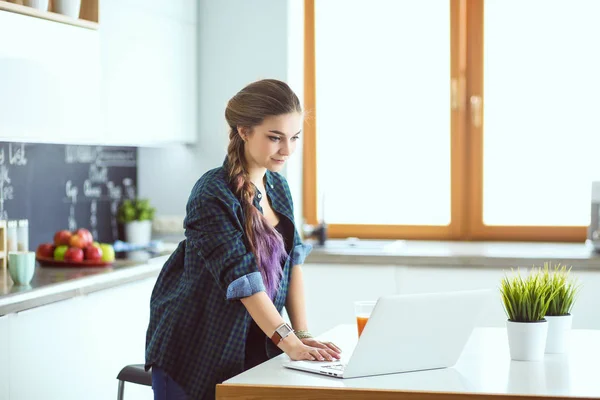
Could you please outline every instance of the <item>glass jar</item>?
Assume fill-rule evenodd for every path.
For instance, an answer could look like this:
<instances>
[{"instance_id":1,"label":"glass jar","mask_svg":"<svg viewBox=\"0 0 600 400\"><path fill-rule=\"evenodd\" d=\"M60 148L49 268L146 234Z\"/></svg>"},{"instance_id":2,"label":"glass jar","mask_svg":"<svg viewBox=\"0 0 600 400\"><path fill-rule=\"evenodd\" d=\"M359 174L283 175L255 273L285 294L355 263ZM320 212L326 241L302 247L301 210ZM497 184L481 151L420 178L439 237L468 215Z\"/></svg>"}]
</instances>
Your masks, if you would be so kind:
<instances>
[{"instance_id":1,"label":"glass jar","mask_svg":"<svg viewBox=\"0 0 600 400\"><path fill-rule=\"evenodd\" d=\"M17 245L18 251L29 251L29 236L28 219L22 219L18 220L17 235Z\"/></svg>"},{"instance_id":2,"label":"glass jar","mask_svg":"<svg viewBox=\"0 0 600 400\"><path fill-rule=\"evenodd\" d=\"M8 220L7 223L6 236L7 252L12 252L18 250L17 243L17 220Z\"/></svg>"}]
</instances>

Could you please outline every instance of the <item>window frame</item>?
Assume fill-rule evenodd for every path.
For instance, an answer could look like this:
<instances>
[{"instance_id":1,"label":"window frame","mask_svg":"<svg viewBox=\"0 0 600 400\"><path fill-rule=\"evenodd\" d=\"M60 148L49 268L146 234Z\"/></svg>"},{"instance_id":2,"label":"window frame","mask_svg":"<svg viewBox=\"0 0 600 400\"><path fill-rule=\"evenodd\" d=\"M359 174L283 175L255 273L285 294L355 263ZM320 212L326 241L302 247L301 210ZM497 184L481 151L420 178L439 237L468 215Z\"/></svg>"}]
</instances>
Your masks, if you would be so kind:
<instances>
[{"instance_id":1,"label":"window frame","mask_svg":"<svg viewBox=\"0 0 600 400\"><path fill-rule=\"evenodd\" d=\"M450 4L450 46L451 52L449 82L451 95L450 101L451 113L451 223L445 226L413 225L328 224L328 237L335 238L355 237L367 239L462 240L572 242L584 242L587 235L587 226L508 226L484 225L483 220L483 140L485 120L484 115L485 100L483 90L484 0L448 0ZM305 0L304 33L304 108L308 112L304 123L303 166L303 216L308 224L318 224L318 203L317 192L318 182L316 133L318 124L316 89L315 40L315 0ZM470 101L478 96L481 100L478 107L472 106Z\"/></svg>"}]
</instances>

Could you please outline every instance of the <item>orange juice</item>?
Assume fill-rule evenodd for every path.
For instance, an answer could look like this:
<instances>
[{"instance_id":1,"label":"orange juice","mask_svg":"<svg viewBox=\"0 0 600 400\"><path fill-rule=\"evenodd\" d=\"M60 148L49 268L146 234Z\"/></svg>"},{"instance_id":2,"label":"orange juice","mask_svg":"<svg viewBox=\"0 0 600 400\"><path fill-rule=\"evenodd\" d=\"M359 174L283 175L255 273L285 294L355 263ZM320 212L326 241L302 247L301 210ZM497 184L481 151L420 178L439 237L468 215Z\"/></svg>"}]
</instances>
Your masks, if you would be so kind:
<instances>
[{"instance_id":1,"label":"orange juice","mask_svg":"<svg viewBox=\"0 0 600 400\"><path fill-rule=\"evenodd\" d=\"M364 328L368 321L368 317L357 317L357 321L358 333L359 337L360 337Z\"/></svg>"}]
</instances>

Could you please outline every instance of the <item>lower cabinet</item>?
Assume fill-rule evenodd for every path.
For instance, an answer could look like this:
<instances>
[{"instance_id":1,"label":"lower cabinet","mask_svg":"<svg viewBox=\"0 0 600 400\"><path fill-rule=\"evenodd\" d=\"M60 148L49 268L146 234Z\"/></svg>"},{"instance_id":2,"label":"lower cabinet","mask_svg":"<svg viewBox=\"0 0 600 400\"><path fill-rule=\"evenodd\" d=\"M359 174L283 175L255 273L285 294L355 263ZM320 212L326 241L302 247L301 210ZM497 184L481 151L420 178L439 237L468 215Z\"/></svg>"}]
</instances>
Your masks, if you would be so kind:
<instances>
[{"instance_id":1,"label":"lower cabinet","mask_svg":"<svg viewBox=\"0 0 600 400\"><path fill-rule=\"evenodd\" d=\"M9 343L8 339L9 331L9 322L7 316L0 316L0 399L8 399L9 393L9 377L8 373L9 369Z\"/></svg>"},{"instance_id":2,"label":"lower cabinet","mask_svg":"<svg viewBox=\"0 0 600 400\"><path fill-rule=\"evenodd\" d=\"M408 294L478 289L497 289L505 271L499 268L471 268L392 265L318 264L308 263L303 266L305 286L308 324L311 331L317 335L340 324L355 324L354 302L362 300L377 300L381 295ZM498 293L497 302L492 302L478 321L478 326L504 327L506 319Z\"/></svg>"},{"instance_id":3,"label":"lower cabinet","mask_svg":"<svg viewBox=\"0 0 600 400\"><path fill-rule=\"evenodd\" d=\"M396 294L395 270L393 266L383 265L346 265L342 266L338 264L304 264L303 269L308 326L312 334L318 335L333 328L338 325L356 323L354 301L375 300L380 296Z\"/></svg>"},{"instance_id":4,"label":"lower cabinet","mask_svg":"<svg viewBox=\"0 0 600 400\"><path fill-rule=\"evenodd\" d=\"M510 265L504 268L479 266L460 267L391 265L322 264L308 263L303 266L308 325L313 333L320 334L340 324L356 324L353 301L364 300L375 300L380 296L392 294L410 294L479 289L490 289L496 294L489 303L477 322L478 327L506 327L506 315L503 308L499 290L500 282L506 274L510 274ZM600 321L597 317L600 300L600 270L584 270L575 265L572 272L574 278L583 286L572 312L574 329L600 329ZM527 266L528 262L524 260L521 265Z\"/></svg>"},{"instance_id":5,"label":"lower cabinet","mask_svg":"<svg viewBox=\"0 0 600 400\"><path fill-rule=\"evenodd\" d=\"M4 339L0 343L1 354L8 354L8 366L3 355L0 359L0 399L21 400L54 399L116 399L118 383L116 376L124 365L144 362L145 335L149 314L149 300L156 278L150 278L141 281L55 303L18 313L0 317L0 338ZM126 398L130 400L152 398L151 388L132 384L125 384Z\"/></svg>"}]
</instances>

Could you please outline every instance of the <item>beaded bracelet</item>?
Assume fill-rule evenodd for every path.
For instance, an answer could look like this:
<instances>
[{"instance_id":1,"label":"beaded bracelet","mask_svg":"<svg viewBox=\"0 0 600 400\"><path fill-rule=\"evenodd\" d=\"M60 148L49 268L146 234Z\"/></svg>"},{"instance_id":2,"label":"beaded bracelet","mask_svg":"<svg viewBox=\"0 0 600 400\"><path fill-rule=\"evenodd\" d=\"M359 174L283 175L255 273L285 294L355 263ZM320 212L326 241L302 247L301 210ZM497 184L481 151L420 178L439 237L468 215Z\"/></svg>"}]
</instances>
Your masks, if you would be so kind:
<instances>
[{"instance_id":1,"label":"beaded bracelet","mask_svg":"<svg viewBox=\"0 0 600 400\"><path fill-rule=\"evenodd\" d=\"M295 331L296 336L300 339L313 338L313 337L308 331L304 331L300 330L299 331Z\"/></svg>"}]
</instances>

